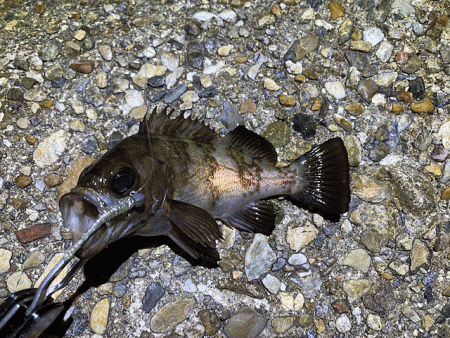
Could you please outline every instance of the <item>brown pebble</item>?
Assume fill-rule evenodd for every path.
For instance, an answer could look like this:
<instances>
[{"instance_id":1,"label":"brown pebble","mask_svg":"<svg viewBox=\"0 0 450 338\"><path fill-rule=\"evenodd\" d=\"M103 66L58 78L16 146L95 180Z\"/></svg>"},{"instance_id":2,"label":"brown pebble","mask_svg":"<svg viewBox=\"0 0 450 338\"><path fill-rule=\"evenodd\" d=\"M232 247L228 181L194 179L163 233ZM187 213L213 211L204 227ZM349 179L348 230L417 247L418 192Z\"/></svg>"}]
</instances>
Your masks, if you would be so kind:
<instances>
[{"instance_id":1,"label":"brown pebble","mask_svg":"<svg viewBox=\"0 0 450 338\"><path fill-rule=\"evenodd\" d=\"M434 106L430 100L426 99L412 104L411 107L412 111L418 113L429 113L433 112L434 108Z\"/></svg>"},{"instance_id":2,"label":"brown pebble","mask_svg":"<svg viewBox=\"0 0 450 338\"><path fill-rule=\"evenodd\" d=\"M273 15L277 16L281 15L281 9L279 5L278 4L274 4L271 8L271 11Z\"/></svg>"},{"instance_id":3,"label":"brown pebble","mask_svg":"<svg viewBox=\"0 0 450 338\"><path fill-rule=\"evenodd\" d=\"M352 103L345 106L345 110L348 111L351 115L356 116L357 116L363 113L364 109L363 105L361 103L355 102L356 103Z\"/></svg>"},{"instance_id":4,"label":"brown pebble","mask_svg":"<svg viewBox=\"0 0 450 338\"><path fill-rule=\"evenodd\" d=\"M94 65L93 62L89 61L81 61L83 62L74 63L69 66L75 71L81 73L88 74L92 72L93 70Z\"/></svg>"},{"instance_id":5,"label":"brown pebble","mask_svg":"<svg viewBox=\"0 0 450 338\"><path fill-rule=\"evenodd\" d=\"M394 58L397 63L401 65L406 64L409 59L409 53L405 52L398 52L395 56L395 58Z\"/></svg>"},{"instance_id":6,"label":"brown pebble","mask_svg":"<svg viewBox=\"0 0 450 338\"><path fill-rule=\"evenodd\" d=\"M20 175L15 178L15 182L19 188L24 188L28 186L32 183L32 180L30 176L26 175Z\"/></svg>"},{"instance_id":7,"label":"brown pebble","mask_svg":"<svg viewBox=\"0 0 450 338\"><path fill-rule=\"evenodd\" d=\"M450 285L446 287L442 292L443 295L449 297L450 295Z\"/></svg>"},{"instance_id":8,"label":"brown pebble","mask_svg":"<svg viewBox=\"0 0 450 338\"><path fill-rule=\"evenodd\" d=\"M47 186L52 187L57 186L62 184L63 180L61 176L56 174L49 174L44 177L44 181Z\"/></svg>"},{"instance_id":9,"label":"brown pebble","mask_svg":"<svg viewBox=\"0 0 450 338\"><path fill-rule=\"evenodd\" d=\"M344 16L344 10L340 3L339 3L336 1L331 1L328 6L328 8L330 11L331 17L332 19L336 19Z\"/></svg>"},{"instance_id":10,"label":"brown pebble","mask_svg":"<svg viewBox=\"0 0 450 338\"><path fill-rule=\"evenodd\" d=\"M441 197L442 200L446 200L450 199L450 187L448 187L442 192Z\"/></svg>"},{"instance_id":11,"label":"brown pebble","mask_svg":"<svg viewBox=\"0 0 450 338\"><path fill-rule=\"evenodd\" d=\"M315 98L313 101L311 108L312 111L319 111L321 107L322 106L321 101L319 98Z\"/></svg>"},{"instance_id":12,"label":"brown pebble","mask_svg":"<svg viewBox=\"0 0 450 338\"><path fill-rule=\"evenodd\" d=\"M40 101L40 106L44 108L52 108L54 105L54 100L48 99L46 99L41 102Z\"/></svg>"},{"instance_id":13,"label":"brown pebble","mask_svg":"<svg viewBox=\"0 0 450 338\"><path fill-rule=\"evenodd\" d=\"M235 56L233 60L232 59L232 64L242 64L247 62L248 58L245 56Z\"/></svg>"},{"instance_id":14,"label":"brown pebble","mask_svg":"<svg viewBox=\"0 0 450 338\"><path fill-rule=\"evenodd\" d=\"M442 26L446 26L448 21L448 16L446 14L442 14L437 20L437 23L441 25Z\"/></svg>"},{"instance_id":15,"label":"brown pebble","mask_svg":"<svg viewBox=\"0 0 450 338\"><path fill-rule=\"evenodd\" d=\"M411 103L412 101L412 94L409 92L403 91L401 91L397 93L397 99L402 102L407 103Z\"/></svg>"},{"instance_id":16,"label":"brown pebble","mask_svg":"<svg viewBox=\"0 0 450 338\"><path fill-rule=\"evenodd\" d=\"M306 79L305 75L301 74L298 74L296 75L294 80L298 82L304 83L306 80Z\"/></svg>"},{"instance_id":17,"label":"brown pebble","mask_svg":"<svg viewBox=\"0 0 450 338\"><path fill-rule=\"evenodd\" d=\"M391 273L387 272L384 273L380 275L383 279L389 280L392 280L394 277Z\"/></svg>"},{"instance_id":18,"label":"brown pebble","mask_svg":"<svg viewBox=\"0 0 450 338\"><path fill-rule=\"evenodd\" d=\"M25 134L25 138L26 142L30 145L34 145L37 141L37 138L32 136L32 135L27 134L26 136Z\"/></svg>"},{"instance_id":19,"label":"brown pebble","mask_svg":"<svg viewBox=\"0 0 450 338\"><path fill-rule=\"evenodd\" d=\"M250 99L247 99L241 103L240 109L240 113L254 113L256 110L256 105L254 101Z\"/></svg>"},{"instance_id":20,"label":"brown pebble","mask_svg":"<svg viewBox=\"0 0 450 338\"><path fill-rule=\"evenodd\" d=\"M401 114L403 110L403 106L401 104L397 103L393 103L391 108L391 112L395 114Z\"/></svg>"},{"instance_id":21,"label":"brown pebble","mask_svg":"<svg viewBox=\"0 0 450 338\"><path fill-rule=\"evenodd\" d=\"M279 101L282 105L287 106L294 106L296 103L295 97L293 95L281 94L279 97Z\"/></svg>"},{"instance_id":22,"label":"brown pebble","mask_svg":"<svg viewBox=\"0 0 450 338\"><path fill-rule=\"evenodd\" d=\"M348 301L344 299L340 300L336 300L331 304L335 311L340 314L351 311L350 310L350 307Z\"/></svg>"},{"instance_id":23,"label":"brown pebble","mask_svg":"<svg viewBox=\"0 0 450 338\"><path fill-rule=\"evenodd\" d=\"M311 302L305 302L304 305L305 309L310 312L314 310L315 308L315 304Z\"/></svg>"},{"instance_id":24,"label":"brown pebble","mask_svg":"<svg viewBox=\"0 0 450 338\"><path fill-rule=\"evenodd\" d=\"M38 224L27 228L16 231L16 235L18 239L21 243L27 243L32 241L38 239L49 236L51 233L51 224L49 223L41 223L43 224Z\"/></svg>"},{"instance_id":25,"label":"brown pebble","mask_svg":"<svg viewBox=\"0 0 450 338\"><path fill-rule=\"evenodd\" d=\"M352 33L351 36L352 39L356 41L362 40L362 31L360 29L356 28L355 28Z\"/></svg>"}]
</instances>

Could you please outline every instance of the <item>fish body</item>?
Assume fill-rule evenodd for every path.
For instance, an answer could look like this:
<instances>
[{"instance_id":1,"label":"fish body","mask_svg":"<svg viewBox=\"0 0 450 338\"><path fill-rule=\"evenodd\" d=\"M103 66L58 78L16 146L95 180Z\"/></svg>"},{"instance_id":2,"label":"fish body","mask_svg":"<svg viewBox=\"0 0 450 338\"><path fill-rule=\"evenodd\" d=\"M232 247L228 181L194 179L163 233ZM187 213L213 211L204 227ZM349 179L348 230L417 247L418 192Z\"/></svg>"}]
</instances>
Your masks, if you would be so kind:
<instances>
[{"instance_id":1,"label":"fish body","mask_svg":"<svg viewBox=\"0 0 450 338\"><path fill-rule=\"evenodd\" d=\"M92 257L110 243L128 235L151 236L167 236L190 256L205 263L215 263L220 259L214 244L221 237L220 228L215 219L219 219L229 226L245 231L271 234L275 224L275 215L273 205L265 199L274 196L288 196L310 209L327 214L338 215L348 211L350 197L348 156L341 139L334 138L313 149L286 167L276 167L277 155L273 146L262 137L240 126L224 137L220 136L204 124L190 118L174 117L174 113L164 109L160 114L154 111L142 122L138 133L123 140L92 165L84 170L79 178L77 187L61 198L60 205L64 223L73 232L75 242L88 230L102 208L127 195L138 192L145 196L144 206L134 209L111 220L109 224L101 227L77 253L80 258L86 259Z\"/></svg>"}]
</instances>

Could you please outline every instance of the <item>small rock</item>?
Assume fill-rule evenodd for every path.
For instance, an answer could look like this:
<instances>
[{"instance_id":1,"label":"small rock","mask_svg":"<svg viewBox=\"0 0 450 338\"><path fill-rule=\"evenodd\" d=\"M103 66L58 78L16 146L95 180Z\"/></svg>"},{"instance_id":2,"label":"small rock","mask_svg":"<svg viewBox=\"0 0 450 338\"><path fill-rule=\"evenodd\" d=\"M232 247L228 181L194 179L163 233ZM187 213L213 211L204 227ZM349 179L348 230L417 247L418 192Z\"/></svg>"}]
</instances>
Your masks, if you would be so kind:
<instances>
[{"instance_id":1,"label":"small rock","mask_svg":"<svg viewBox=\"0 0 450 338\"><path fill-rule=\"evenodd\" d=\"M370 261L370 257L367 252L363 249L357 249L348 253L343 259L341 263L342 265L346 265L352 267L357 270L359 270L365 273L367 273L369 269L371 260Z\"/></svg>"},{"instance_id":2,"label":"small rock","mask_svg":"<svg viewBox=\"0 0 450 338\"><path fill-rule=\"evenodd\" d=\"M266 90L275 91L280 89L280 88L275 82L275 81L269 78L265 78L264 81L264 88L268 89Z\"/></svg>"},{"instance_id":3,"label":"small rock","mask_svg":"<svg viewBox=\"0 0 450 338\"><path fill-rule=\"evenodd\" d=\"M273 294L278 294L279 290L280 290L281 284L280 280L274 276L270 274L267 274L262 280L263 285L264 285L269 292Z\"/></svg>"},{"instance_id":4,"label":"small rock","mask_svg":"<svg viewBox=\"0 0 450 338\"><path fill-rule=\"evenodd\" d=\"M350 166L351 166L355 167L359 165L362 159L362 148L361 143L357 137L353 135L347 135L344 140L344 144L347 150L349 161Z\"/></svg>"},{"instance_id":5,"label":"small rock","mask_svg":"<svg viewBox=\"0 0 450 338\"><path fill-rule=\"evenodd\" d=\"M351 324L350 320L346 314L341 314L336 320L336 328L339 332L344 333L345 333L351 330Z\"/></svg>"},{"instance_id":6,"label":"small rock","mask_svg":"<svg viewBox=\"0 0 450 338\"><path fill-rule=\"evenodd\" d=\"M164 103L166 104L170 104L176 101L180 96L186 92L187 88L188 87L184 84L180 84L169 92L167 94L164 98Z\"/></svg>"},{"instance_id":7,"label":"small rock","mask_svg":"<svg viewBox=\"0 0 450 338\"><path fill-rule=\"evenodd\" d=\"M343 286L344 292L347 294L348 300L351 303L355 302L356 300L360 298L368 292L369 292L370 288L370 283L368 280L364 279L360 279L358 280L352 280L344 281Z\"/></svg>"},{"instance_id":8,"label":"small rock","mask_svg":"<svg viewBox=\"0 0 450 338\"><path fill-rule=\"evenodd\" d=\"M162 307L152 318L150 324L152 330L157 333L163 333L168 331L172 329L177 325L184 321L191 310L195 304L195 299L183 297L173 302L171 302Z\"/></svg>"},{"instance_id":9,"label":"small rock","mask_svg":"<svg viewBox=\"0 0 450 338\"><path fill-rule=\"evenodd\" d=\"M16 185L20 188L24 188L28 186L32 183L32 179L30 176L26 175L20 175L16 177L15 180Z\"/></svg>"},{"instance_id":10,"label":"small rock","mask_svg":"<svg viewBox=\"0 0 450 338\"><path fill-rule=\"evenodd\" d=\"M162 65L166 67L168 70L172 72L176 70L179 66L179 57L174 53L168 52L161 54L161 61Z\"/></svg>"},{"instance_id":11,"label":"small rock","mask_svg":"<svg viewBox=\"0 0 450 338\"><path fill-rule=\"evenodd\" d=\"M378 331L382 330L383 327L380 316L373 314L369 314L367 318L367 325L373 330Z\"/></svg>"},{"instance_id":12,"label":"small rock","mask_svg":"<svg viewBox=\"0 0 450 338\"><path fill-rule=\"evenodd\" d=\"M290 316L286 317L275 317L272 321L271 325L274 330L277 334L282 334L286 332L293 326L295 321L295 317L293 316Z\"/></svg>"},{"instance_id":13,"label":"small rock","mask_svg":"<svg viewBox=\"0 0 450 338\"><path fill-rule=\"evenodd\" d=\"M330 9L330 14L332 19L336 19L344 16L344 9L339 2L335 1L331 1L328 6L329 11Z\"/></svg>"},{"instance_id":14,"label":"small rock","mask_svg":"<svg viewBox=\"0 0 450 338\"><path fill-rule=\"evenodd\" d=\"M375 178L361 175L352 175L352 192L364 201L374 203L378 203L387 198L388 192L387 186L382 182Z\"/></svg>"},{"instance_id":15,"label":"small rock","mask_svg":"<svg viewBox=\"0 0 450 338\"><path fill-rule=\"evenodd\" d=\"M143 310L145 313L149 313L156 305L165 293L164 289L159 282L152 282L147 288L144 296L142 300L143 306Z\"/></svg>"},{"instance_id":16,"label":"small rock","mask_svg":"<svg viewBox=\"0 0 450 338\"><path fill-rule=\"evenodd\" d=\"M45 256L42 252L38 251L34 251L30 253L22 265L22 269L25 270L36 267L45 262ZM1 254L0 256L1 258Z\"/></svg>"},{"instance_id":17,"label":"small rock","mask_svg":"<svg viewBox=\"0 0 450 338\"><path fill-rule=\"evenodd\" d=\"M243 306L236 314L231 317L226 325L225 324L224 331L225 335L229 338L254 338L258 337L261 332L265 327L267 323L267 319L266 319L260 314L247 306Z\"/></svg>"},{"instance_id":18,"label":"small rock","mask_svg":"<svg viewBox=\"0 0 450 338\"><path fill-rule=\"evenodd\" d=\"M24 95L24 99L28 101L35 102L41 102L45 100L47 96L44 90L40 88L35 88L28 90Z\"/></svg>"},{"instance_id":19,"label":"small rock","mask_svg":"<svg viewBox=\"0 0 450 338\"><path fill-rule=\"evenodd\" d=\"M217 315L214 311L201 310L200 312L199 310L199 317L202 323L205 328L206 333L210 336L214 336L217 333L221 326L221 324L220 320Z\"/></svg>"},{"instance_id":20,"label":"small rock","mask_svg":"<svg viewBox=\"0 0 450 338\"><path fill-rule=\"evenodd\" d=\"M414 103L411 106L412 111L418 113L432 113L434 110L434 106L431 102L430 100L426 99L425 100Z\"/></svg>"},{"instance_id":21,"label":"small rock","mask_svg":"<svg viewBox=\"0 0 450 338\"><path fill-rule=\"evenodd\" d=\"M252 243L246 253L245 258L245 272L248 280L250 281L258 278L265 273L269 272L272 265L276 260L276 256L269 244L268 244L266 236L260 234L256 234L254 238Z\"/></svg>"},{"instance_id":22,"label":"small rock","mask_svg":"<svg viewBox=\"0 0 450 338\"><path fill-rule=\"evenodd\" d=\"M446 200L450 199L450 187L446 187L448 188L444 189L441 195L441 200Z\"/></svg>"},{"instance_id":23,"label":"small rock","mask_svg":"<svg viewBox=\"0 0 450 338\"><path fill-rule=\"evenodd\" d=\"M64 130L60 130L53 133L48 137L43 140L36 148L33 154L33 159L38 167L42 168L50 165L57 161L60 155L62 155L66 148L67 139L68 135Z\"/></svg>"},{"instance_id":24,"label":"small rock","mask_svg":"<svg viewBox=\"0 0 450 338\"><path fill-rule=\"evenodd\" d=\"M294 106L296 103L295 97L292 95L281 94L279 97L279 103L285 106Z\"/></svg>"},{"instance_id":25,"label":"small rock","mask_svg":"<svg viewBox=\"0 0 450 338\"><path fill-rule=\"evenodd\" d=\"M428 263L429 250L428 249L426 245L421 241L417 239L414 241L411 253L411 265L410 270L414 272L415 271L420 267L423 265Z\"/></svg>"},{"instance_id":26,"label":"small rock","mask_svg":"<svg viewBox=\"0 0 450 338\"><path fill-rule=\"evenodd\" d=\"M290 139L290 129L286 123L280 121L276 121L269 124L265 130L261 135L266 138L274 147L280 147L285 145L289 143Z\"/></svg>"},{"instance_id":27,"label":"small rock","mask_svg":"<svg viewBox=\"0 0 450 338\"><path fill-rule=\"evenodd\" d=\"M97 303L94 307L91 314L90 319L90 325L93 331L98 334L103 334L106 330L109 312L110 302L110 298L105 298Z\"/></svg>"},{"instance_id":28,"label":"small rock","mask_svg":"<svg viewBox=\"0 0 450 338\"><path fill-rule=\"evenodd\" d=\"M371 103L371 101L374 95L379 92L379 87L374 80L370 79L366 79L368 80L362 80L358 85L357 92L369 103Z\"/></svg>"},{"instance_id":29,"label":"small rock","mask_svg":"<svg viewBox=\"0 0 450 338\"><path fill-rule=\"evenodd\" d=\"M372 46L372 45L370 42L366 41L351 41L349 46L350 50L365 52L369 52L371 50Z\"/></svg>"},{"instance_id":30,"label":"small rock","mask_svg":"<svg viewBox=\"0 0 450 338\"><path fill-rule=\"evenodd\" d=\"M47 186L52 187L57 186L62 184L63 180L61 176L56 174L49 174L44 177L44 181Z\"/></svg>"},{"instance_id":31,"label":"small rock","mask_svg":"<svg viewBox=\"0 0 450 338\"><path fill-rule=\"evenodd\" d=\"M27 129L29 126L29 120L26 118L20 118L16 121L16 125L21 129Z\"/></svg>"},{"instance_id":32,"label":"small rock","mask_svg":"<svg viewBox=\"0 0 450 338\"><path fill-rule=\"evenodd\" d=\"M410 58L409 58L405 65L401 68L402 71L408 74L412 74L414 73L419 69L421 65L421 61L419 57L416 55L414 55Z\"/></svg>"},{"instance_id":33,"label":"small rock","mask_svg":"<svg viewBox=\"0 0 450 338\"><path fill-rule=\"evenodd\" d=\"M111 47L107 45L101 45L98 47L99 49L100 54L105 61L111 61L113 57L113 55Z\"/></svg>"},{"instance_id":34,"label":"small rock","mask_svg":"<svg viewBox=\"0 0 450 338\"><path fill-rule=\"evenodd\" d=\"M293 124L293 127L294 131L301 133L303 138L306 140L312 140L314 137L316 133L316 126L314 118L312 116L301 113L297 113L299 114L295 114L292 120Z\"/></svg>"},{"instance_id":35,"label":"small rock","mask_svg":"<svg viewBox=\"0 0 450 338\"><path fill-rule=\"evenodd\" d=\"M376 27L371 27L363 31L363 40L371 43L372 47L378 44L384 39L384 35L382 30L380 28Z\"/></svg>"},{"instance_id":36,"label":"small rock","mask_svg":"<svg viewBox=\"0 0 450 338\"><path fill-rule=\"evenodd\" d=\"M250 99L245 99L241 104L240 109L240 113L254 113L256 110L256 105L254 101Z\"/></svg>"},{"instance_id":37,"label":"small rock","mask_svg":"<svg viewBox=\"0 0 450 338\"><path fill-rule=\"evenodd\" d=\"M333 81L331 82L326 82L325 84L325 88L330 95L339 100L345 98L346 94L345 89L343 85L340 81Z\"/></svg>"},{"instance_id":38,"label":"small rock","mask_svg":"<svg viewBox=\"0 0 450 338\"><path fill-rule=\"evenodd\" d=\"M8 272L10 268L10 261L12 256L12 252L11 251L6 249L0 248L0 274Z\"/></svg>"},{"instance_id":39,"label":"small rock","mask_svg":"<svg viewBox=\"0 0 450 338\"><path fill-rule=\"evenodd\" d=\"M81 61L83 62L79 62L71 64L70 66L74 71L85 74L88 74L92 72L94 67L94 63L90 61Z\"/></svg>"},{"instance_id":40,"label":"small rock","mask_svg":"<svg viewBox=\"0 0 450 338\"><path fill-rule=\"evenodd\" d=\"M304 247L316 238L318 233L318 229L313 226L310 222L305 222L304 226L301 226L292 228L288 228L286 239L287 243L289 244L290 248L296 252L300 251Z\"/></svg>"},{"instance_id":41,"label":"small rock","mask_svg":"<svg viewBox=\"0 0 450 338\"><path fill-rule=\"evenodd\" d=\"M299 266L300 265L305 265L303 264L307 263L307 258L304 254L300 253L296 253L298 254L294 254L289 257L288 262L291 265Z\"/></svg>"},{"instance_id":42,"label":"small rock","mask_svg":"<svg viewBox=\"0 0 450 338\"><path fill-rule=\"evenodd\" d=\"M21 271L17 271L10 275L6 280L6 285L8 289L11 293L30 288L32 284L30 279L29 278L25 273Z\"/></svg>"},{"instance_id":43,"label":"small rock","mask_svg":"<svg viewBox=\"0 0 450 338\"><path fill-rule=\"evenodd\" d=\"M233 45L229 45L225 46L219 47L217 51L219 56L229 56L234 47Z\"/></svg>"}]
</instances>

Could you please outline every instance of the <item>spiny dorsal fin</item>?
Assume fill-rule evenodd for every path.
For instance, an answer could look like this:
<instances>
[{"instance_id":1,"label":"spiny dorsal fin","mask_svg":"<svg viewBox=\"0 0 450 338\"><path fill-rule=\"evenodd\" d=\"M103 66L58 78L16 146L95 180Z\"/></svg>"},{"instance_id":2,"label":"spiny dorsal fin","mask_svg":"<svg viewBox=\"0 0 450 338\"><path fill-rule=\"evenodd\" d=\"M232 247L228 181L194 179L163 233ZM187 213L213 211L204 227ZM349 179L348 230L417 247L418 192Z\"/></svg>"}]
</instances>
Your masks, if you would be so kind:
<instances>
[{"instance_id":1,"label":"spiny dorsal fin","mask_svg":"<svg viewBox=\"0 0 450 338\"><path fill-rule=\"evenodd\" d=\"M141 122L139 132L145 135L188 139L197 142L211 143L213 141L218 137L217 133L204 124L190 117L185 119L182 114L175 118L174 109L170 108L166 106L158 115L156 106L151 113L147 114L146 118Z\"/></svg>"},{"instance_id":2,"label":"spiny dorsal fin","mask_svg":"<svg viewBox=\"0 0 450 338\"><path fill-rule=\"evenodd\" d=\"M232 131L219 141L225 145L240 151L249 155L256 158L263 159L274 165L277 163L277 154L272 144L263 137L249 130L242 126L238 126Z\"/></svg>"}]
</instances>

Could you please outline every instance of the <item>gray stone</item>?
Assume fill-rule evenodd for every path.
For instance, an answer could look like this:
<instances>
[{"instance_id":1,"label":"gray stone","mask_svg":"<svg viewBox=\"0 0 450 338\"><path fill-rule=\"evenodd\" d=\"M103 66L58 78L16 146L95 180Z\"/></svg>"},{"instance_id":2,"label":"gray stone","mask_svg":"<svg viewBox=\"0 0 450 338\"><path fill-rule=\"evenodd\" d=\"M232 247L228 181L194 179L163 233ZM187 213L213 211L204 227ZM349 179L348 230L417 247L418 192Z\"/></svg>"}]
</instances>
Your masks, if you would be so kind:
<instances>
[{"instance_id":1,"label":"gray stone","mask_svg":"<svg viewBox=\"0 0 450 338\"><path fill-rule=\"evenodd\" d=\"M246 306L244 306L234 315L230 319L224 328L225 335L229 338L254 338L258 337L267 324L267 319L257 312L250 308Z\"/></svg>"},{"instance_id":2,"label":"gray stone","mask_svg":"<svg viewBox=\"0 0 450 338\"><path fill-rule=\"evenodd\" d=\"M179 324L184 321L191 310L195 304L195 299L183 297L173 302L167 304L158 311L152 318L150 324L152 330L157 333L163 333L168 331L172 329Z\"/></svg>"},{"instance_id":3,"label":"gray stone","mask_svg":"<svg viewBox=\"0 0 450 338\"><path fill-rule=\"evenodd\" d=\"M357 270L359 270L365 273L367 273L369 269L371 260L370 257L367 252L363 249L357 249L348 253L343 259L341 263L342 265L346 265L352 267Z\"/></svg>"},{"instance_id":4,"label":"gray stone","mask_svg":"<svg viewBox=\"0 0 450 338\"><path fill-rule=\"evenodd\" d=\"M378 44L384 39L384 35L381 29L377 27L371 27L363 31L363 40L371 43L372 47Z\"/></svg>"},{"instance_id":5,"label":"gray stone","mask_svg":"<svg viewBox=\"0 0 450 338\"><path fill-rule=\"evenodd\" d=\"M262 280L263 285L267 288L267 290L273 294L277 294L279 292L281 284L280 280L278 279L274 276L270 274L267 274Z\"/></svg>"},{"instance_id":6,"label":"gray stone","mask_svg":"<svg viewBox=\"0 0 450 338\"><path fill-rule=\"evenodd\" d=\"M246 253L245 258L245 272L249 281L259 278L260 276L269 271L272 265L276 260L276 256L269 244L268 245L267 237L261 234L256 234L254 238L252 243Z\"/></svg>"},{"instance_id":7,"label":"gray stone","mask_svg":"<svg viewBox=\"0 0 450 338\"><path fill-rule=\"evenodd\" d=\"M156 305L165 293L164 289L159 282L152 282L147 288L144 296L142 300L143 307L142 308L145 313L149 313Z\"/></svg>"}]
</instances>

